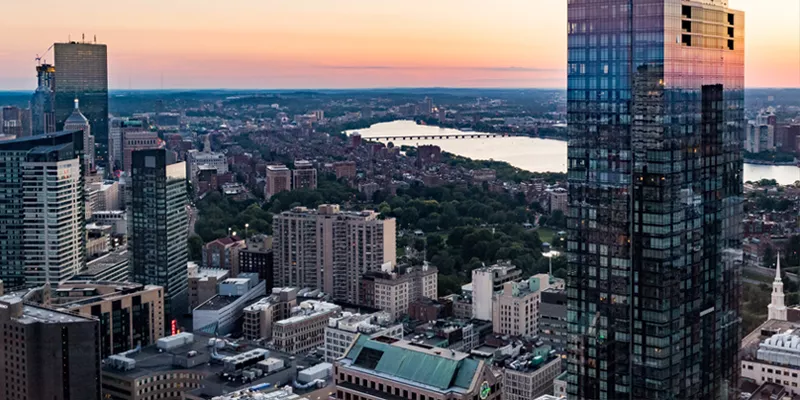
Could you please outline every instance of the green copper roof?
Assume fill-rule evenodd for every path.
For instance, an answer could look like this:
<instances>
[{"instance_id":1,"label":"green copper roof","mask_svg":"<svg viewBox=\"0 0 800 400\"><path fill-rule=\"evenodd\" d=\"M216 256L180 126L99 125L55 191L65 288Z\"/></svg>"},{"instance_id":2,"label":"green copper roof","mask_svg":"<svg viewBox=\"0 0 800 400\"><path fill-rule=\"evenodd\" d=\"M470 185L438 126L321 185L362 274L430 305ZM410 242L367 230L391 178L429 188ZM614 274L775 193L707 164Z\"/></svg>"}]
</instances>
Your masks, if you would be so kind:
<instances>
[{"instance_id":1,"label":"green copper roof","mask_svg":"<svg viewBox=\"0 0 800 400\"><path fill-rule=\"evenodd\" d=\"M346 358L352 361L355 366L367 369L371 369L377 372L443 390L455 388L469 389L475 375L478 371L479 361L469 358L457 360L443 356L434 355L373 340L366 336L360 336L347 355Z\"/></svg>"}]
</instances>

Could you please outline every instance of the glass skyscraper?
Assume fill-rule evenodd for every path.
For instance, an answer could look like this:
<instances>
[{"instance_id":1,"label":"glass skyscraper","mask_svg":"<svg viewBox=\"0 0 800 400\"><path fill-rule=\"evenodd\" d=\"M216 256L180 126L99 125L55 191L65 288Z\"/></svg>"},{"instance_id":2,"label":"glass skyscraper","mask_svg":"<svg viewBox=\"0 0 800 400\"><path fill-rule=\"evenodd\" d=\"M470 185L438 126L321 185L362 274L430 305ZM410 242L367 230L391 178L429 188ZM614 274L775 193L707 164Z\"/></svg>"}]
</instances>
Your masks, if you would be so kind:
<instances>
[{"instance_id":1,"label":"glass skyscraper","mask_svg":"<svg viewBox=\"0 0 800 400\"><path fill-rule=\"evenodd\" d=\"M74 101L76 97L80 102L82 112L90 122L91 130L96 140L96 165L106 167L108 155L108 134L109 130L107 51L106 45L102 44L70 42L54 44L55 68L55 113L56 129L63 130L64 123L74 110Z\"/></svg>"},{"instance_id":2,"label":"glass skyscraper","mask_svg":"<svg viewBox=\"0 0 800 400\"><path fill-rule=\"evenodd\" d=\"M742 167L741 145L744 132L744 13L727 8L727 0L568 0L568 106L569 138L568 163L569 192L568 229L568 398L597 399L721 399L735 396L738 384L738 350L740 342L739 293L741 257Z\"/></svg>"},{"instance_id":3,"label":"glass skyscraper","mask_svg":"<svg viewBox=\"0 0 800 400\"><path fill-rule=\"evenodd\" d=\"M182 316L188 312L188 248L187 241L188 229L186 167L184 162L167 164L167 150L161 149L133 151L132 160L129 214L129 248L131 255L132 272L131 277L134 282L162 286L165 291L165 327L171 327L171 320Z\"/></svg>"}]
</instances>

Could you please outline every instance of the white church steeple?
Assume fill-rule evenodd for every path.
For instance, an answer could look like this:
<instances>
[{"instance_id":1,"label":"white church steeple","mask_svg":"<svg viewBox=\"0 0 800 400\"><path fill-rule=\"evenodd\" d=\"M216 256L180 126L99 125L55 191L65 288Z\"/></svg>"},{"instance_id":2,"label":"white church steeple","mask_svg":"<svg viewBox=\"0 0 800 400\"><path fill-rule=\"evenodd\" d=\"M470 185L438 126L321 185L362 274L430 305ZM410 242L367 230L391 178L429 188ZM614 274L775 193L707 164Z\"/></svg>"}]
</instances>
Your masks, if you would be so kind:
<instances>
[{"instance_id":1,"label":"white church steeple","mask_svg":"<svg viewBox=\"0 0 800 400\"><path fill-rule=\"evenodd\" d=\"M776 276L773 282L773 288L771 296L771 302L768 306L768 319L772 319L786 321L787 319L787 311L784 300L783 284L780 273L780 255L778 252L776 271Z\"/></svg>"}]
</instances>

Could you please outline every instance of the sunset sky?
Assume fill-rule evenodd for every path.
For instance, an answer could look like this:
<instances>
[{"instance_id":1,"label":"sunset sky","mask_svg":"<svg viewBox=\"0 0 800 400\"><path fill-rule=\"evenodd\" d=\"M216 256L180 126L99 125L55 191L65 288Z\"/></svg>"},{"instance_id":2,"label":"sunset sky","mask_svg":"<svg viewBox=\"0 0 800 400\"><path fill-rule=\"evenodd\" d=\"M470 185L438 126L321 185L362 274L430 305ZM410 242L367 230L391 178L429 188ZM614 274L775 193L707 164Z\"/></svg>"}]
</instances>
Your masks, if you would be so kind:
<instances>
[{"instance_id":1,"label":"sunset sky","mask_svg":"<svg viewBox=\"0 0 800 400\"><path fill-rule=\"evenodd\" d=\"M538 87L561 88L565 86L566 42L566 0L140 0L133 2L114 0L44 0L32 1L14 0L4 3L0 35L0 90L35 89L35 57L56 41L79 40L82 32L109 46L109 79L112 89L161 88L173 88L333 88L356 87ZM800 0L730 0L732 7L746 11L747 87L800 87ZM52 60L52 51L45 58Z\"/></svg>"}]
</instances>

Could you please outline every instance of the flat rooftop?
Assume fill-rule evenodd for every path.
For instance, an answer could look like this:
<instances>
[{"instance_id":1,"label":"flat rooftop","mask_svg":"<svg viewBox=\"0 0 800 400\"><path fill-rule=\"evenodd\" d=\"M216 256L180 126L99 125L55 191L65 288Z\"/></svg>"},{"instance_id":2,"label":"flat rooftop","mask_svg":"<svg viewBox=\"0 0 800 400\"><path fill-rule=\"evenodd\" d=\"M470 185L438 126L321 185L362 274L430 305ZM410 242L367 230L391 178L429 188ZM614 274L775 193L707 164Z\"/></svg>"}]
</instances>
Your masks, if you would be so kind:
<instances>
[{"instance_id":1,"label":"flat rooftop","mask_svg":"<svg viewBox=\"0 0 800 400\"><path fill-rule=\"evenodd\" d=\"M199 310L204 311L215 311L220 310L232 304L236 301L242 297L236 296L224 296L216 295L196 308L195 311Z\"/></svg>"},{"instance_id":2,"label":"flat rooftop","mask_svg":"<svg viewBox=\"0 0 800 400\"><path fill-rule=\"evenodd\" d=\"M33 305L24 302L22 314L16 321L21 324L52 323L76 323L93 321L93 319L66 312L60 311L53 309ZM0 302L14 303L23 302L19 297L12 295L0 296Z\"/></svg>"},{"instance_id":3,"label":"flat rooftop","mask_svg":"<svg viewBox=\"0 0 800 400\"><path fill-rule=\"evenodd\" d=\"M335 311L342 308L341 307L331 303L308 300L300 304L300 308L303 310L302 314L296 315L286 319L278 321L274 324L279 325L286 325L300 322L309 318L317 316L321 314Z\"/></svg>"},{"instance_id":4,"label":"flat rooftop","mask_svg":"<svg viewBox=\"0 0 800 400\"><path fill-rule=\"evenodd\" d=\"M206 281L210 278L215 278L219 280L224 278L230 274L230 270L215 268L198 268L197 270L191 269L190 271L189 278L198 278L202 281Z\"/></svg>"},{"instance_id":5,"label":"flat rooftop","mask_svg":"<svg viewBox=\"0 0 800 400\"><path fill-rule=\"evenodd\" d=\"M783 333L789 330L800 329L800 324L787 321L777 320L772 319L766 321L752 331L742 339L741 348L745 349L758 346L763 340L769 337L773 334L779 333Z\"/></svg>"},{"instance_id":6,"label":"flat rooftop","mask_svg":"<svg viewBox=\"0 0 800 400\"><path fill-rule=\"evenodd\" d=\"M117 266L123 262L128 263L130 255L126 249L122 249L124 250L111 252L91 261L87 262L87 271L81 272L81 276L87 274L92 275L104 271L109 268Z\"/></svg>"}]
</instances>

